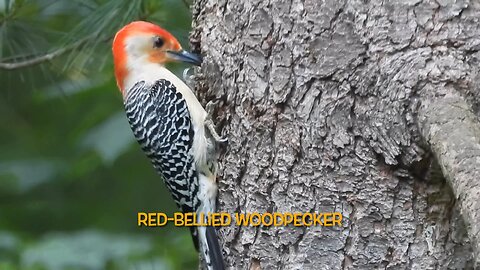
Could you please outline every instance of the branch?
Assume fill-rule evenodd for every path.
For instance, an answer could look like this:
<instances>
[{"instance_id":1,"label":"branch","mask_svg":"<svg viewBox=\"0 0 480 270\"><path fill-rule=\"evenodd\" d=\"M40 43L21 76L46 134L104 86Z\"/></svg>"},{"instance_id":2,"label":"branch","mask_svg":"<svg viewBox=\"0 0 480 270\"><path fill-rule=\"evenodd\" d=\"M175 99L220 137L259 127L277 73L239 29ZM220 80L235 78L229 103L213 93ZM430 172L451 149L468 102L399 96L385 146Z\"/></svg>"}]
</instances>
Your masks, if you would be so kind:
<instances>
[{"instance_id":1,"label":"branch","mask_svg":"<svg viewBox=\"0 0 480 270\"><path fill-rule=\"evenodd\" d=\"M12 70L26 67L31 66L42 63L42 62L49 61L61 55L67 51L67 48L62 48L60 49L55 51L44 55L27 60L20 62L12 62L10 63L0 62L0 69Z\"/></svg>"},{"instance_id":2,"label":"branch","mask_svg":"<svg viewBox=\"0 0 480 270\"><path fill-rule=\"evenodd\" d=\"M422 135L430 146L432 151L438 160L444 175L451 186L460 207L461 213L464 218L474 251L475 261L475 268L480 266L480 145L480 123L465 100L453 89L447 96L430 99L425 99L419 111L419 125Z\"/></svg>"},{"instance_id":3,"label":"branch","mask_svg":"<svg viewBox=\"0 0 480 270\"><path fill-rule=\"evenodd\" d=\"M50 61L55 58L79 46L89 39L89 37L86 38L81 40L77 42L70 46L65 47L46 54L23 61L19 62L0 62L0 69L9 70L13 70L27 67L39 64L43 62Z\"/></svg>"}]
</instances>

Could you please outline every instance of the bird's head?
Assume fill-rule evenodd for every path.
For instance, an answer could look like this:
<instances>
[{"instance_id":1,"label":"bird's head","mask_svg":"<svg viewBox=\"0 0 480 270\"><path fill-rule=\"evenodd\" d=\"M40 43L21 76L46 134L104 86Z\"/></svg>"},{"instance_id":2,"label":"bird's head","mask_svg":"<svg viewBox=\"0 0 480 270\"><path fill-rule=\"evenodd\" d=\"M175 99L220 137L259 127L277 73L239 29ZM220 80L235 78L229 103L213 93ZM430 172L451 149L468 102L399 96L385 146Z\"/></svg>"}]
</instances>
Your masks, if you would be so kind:
<instances>
[{"instance_id":1,"label":"bird's head","mask_svg":"<svg viewBox=\"0 0 480 270\"><path fill-rule=\"evenodd\" d=\"M196 65L200 65L202 61L201 56L188 52L183 50L180 44L174 36L159 26L148 22L140 21L135 21L125 26L116 33L112 47L114 62L115 73L117 84L120 90L124 93L124 82L130 71L140 65L151 64L164 65L169 62L176 61L188 63Z\"/></svg>"}]
</instances>

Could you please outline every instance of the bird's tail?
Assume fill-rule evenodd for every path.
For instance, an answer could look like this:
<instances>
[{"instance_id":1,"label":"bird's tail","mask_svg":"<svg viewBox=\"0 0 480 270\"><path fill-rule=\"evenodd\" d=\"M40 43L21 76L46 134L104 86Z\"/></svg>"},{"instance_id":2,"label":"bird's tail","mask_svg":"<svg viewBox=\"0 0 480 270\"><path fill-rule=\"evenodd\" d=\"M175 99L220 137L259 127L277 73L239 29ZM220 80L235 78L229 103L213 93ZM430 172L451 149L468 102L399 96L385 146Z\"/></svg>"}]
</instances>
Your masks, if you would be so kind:
<instances>
[{"instance_id":1,"label":"bird's tail","mask_svg":"<svg viewBox=\"0 0 480 270\"><path fill-rule=\"evenodd\" d=\"M208 270L224 270L225 268L222 252L220 246L216 232L215 228L211 226L204 227L198 227L198 235L200 243L200 250L203 257Z\"/></svg>"}]
</instances>

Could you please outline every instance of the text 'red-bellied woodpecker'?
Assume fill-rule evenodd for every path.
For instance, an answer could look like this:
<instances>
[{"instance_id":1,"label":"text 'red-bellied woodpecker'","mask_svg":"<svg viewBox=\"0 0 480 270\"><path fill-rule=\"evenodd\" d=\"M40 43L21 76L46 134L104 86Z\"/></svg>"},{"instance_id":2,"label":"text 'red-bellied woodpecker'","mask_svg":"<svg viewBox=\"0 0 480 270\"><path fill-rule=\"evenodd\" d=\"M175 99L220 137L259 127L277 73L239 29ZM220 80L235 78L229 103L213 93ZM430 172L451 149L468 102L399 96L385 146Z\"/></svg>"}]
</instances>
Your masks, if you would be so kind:
<instances>
[{"instance_id":1,"label":"text 'red-bellied woodpecker'","mask_svg":"<svg viewBox=\"0 0 480 270\"><path fill-rule=\"evenodd\" d=\"M113 54L116 80L123 97L127 117L134 135L156 170L160 174L178 206L185 212L208 213L214 213L217 191L216 176L216 144L223 141L215 131L214 126L207 113L188 86L164 66L168 61L180 61L200 66L202 60L200 56L184 51L175 37L161 27L147 22L137 21L127 25L117 32L113 42ZM195 246L201 252L208 269L224 269L222 254L214 227L190 227Z\"/></svg>"}]
</instances>

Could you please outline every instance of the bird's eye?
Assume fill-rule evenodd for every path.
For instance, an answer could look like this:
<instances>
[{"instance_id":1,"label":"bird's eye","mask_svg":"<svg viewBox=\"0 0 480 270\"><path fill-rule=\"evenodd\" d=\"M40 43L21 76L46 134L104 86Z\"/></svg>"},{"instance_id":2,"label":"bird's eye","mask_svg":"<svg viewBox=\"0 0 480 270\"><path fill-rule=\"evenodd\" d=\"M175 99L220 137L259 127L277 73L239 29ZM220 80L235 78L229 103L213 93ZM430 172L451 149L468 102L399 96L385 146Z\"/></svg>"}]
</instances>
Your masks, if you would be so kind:
<instances>
[{"instance_id":1,"label":"bird's eye","mask_svg":"<svg viewBox=\"0 0 480 270\"><path fill-rule=\"evenodd\" d=\"M155 37L154 39L154 43L153 47L155 48L159 48L163 46L164 44L164 40L160 37Z\"/></svg>"}]
</instances>

